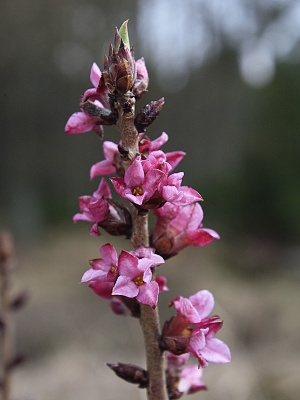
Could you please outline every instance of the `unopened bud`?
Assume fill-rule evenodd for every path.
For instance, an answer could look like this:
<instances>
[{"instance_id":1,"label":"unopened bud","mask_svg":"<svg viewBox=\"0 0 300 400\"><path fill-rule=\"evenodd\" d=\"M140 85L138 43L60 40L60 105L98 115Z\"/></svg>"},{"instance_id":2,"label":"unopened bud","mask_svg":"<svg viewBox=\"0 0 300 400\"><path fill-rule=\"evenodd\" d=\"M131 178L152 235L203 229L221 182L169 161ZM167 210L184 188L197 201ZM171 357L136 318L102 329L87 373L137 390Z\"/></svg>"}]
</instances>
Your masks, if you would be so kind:
<instances>
[{"instance_id":1,"label":"unopened bud","mask_svg":"<svg viewBox=\"0 0 300 400\"><path fill-rule=\"evenodd\" d=\"M142 108L135 119L135 125L139 133L141 133L145 131L147 127L151 125L159 115L164 104L164 98L161 98L160 100L154 101L151 102Z\"/></svg>"},{"instance_id":2,"label":"unopened bud","mask_svg":"<svg viewBox=\"0 0 300 400\"><path fill-rule=\"evenodd\" d=\"M114 371L117 376L126 381L130 383L137 384L139 385L139 388L146 388L148 385L148 372L143 369L139 367L132 364L122 364L124 363L110 364L108 362L107 366Z\"/></svg>"}]
</instances>

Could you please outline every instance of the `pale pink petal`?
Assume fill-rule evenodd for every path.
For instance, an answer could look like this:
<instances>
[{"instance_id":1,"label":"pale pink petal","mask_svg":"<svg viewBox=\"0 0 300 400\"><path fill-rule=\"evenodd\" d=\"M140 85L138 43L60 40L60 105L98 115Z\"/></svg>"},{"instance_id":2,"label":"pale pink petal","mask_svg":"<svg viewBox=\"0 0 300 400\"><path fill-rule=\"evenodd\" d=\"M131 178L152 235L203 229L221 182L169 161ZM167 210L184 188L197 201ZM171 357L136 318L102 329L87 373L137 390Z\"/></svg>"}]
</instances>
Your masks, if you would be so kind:
<instances>
[{"instance_id":1,"label":"pale pink petal","mask_svg":"<svg viewBox=\"0 0 300 400\"><path fill-rule=\"evenodd\" d=\"M197 230L200 226L202 222L203 218L203 212L202 208L199 203L195 203L189 206L191 210L191 214L188 225L187 229L191 231L193 231Z\"/></svg>"},{"instance_id":2,"label":"pale pink petal","mask_svg":"<svg viewBox=\"0 0 300 400\"><path fill-rule=\"evenodd\" d=\"M228 347L225 343L218 339L214 338L208 339L206 339L206 343L205 348L201 350L201 354L208 362L221 363L226 363L231 361L231 355L230 351Z\"/></svg>"},{"instance_id":3,"label":"pale pink petal","mask_svg":"<svg viewBox=\"0 0 300 400\"><path fill-rule=\"evenodd\" d=\"M88 216L85 214L78 213L73 216L73 223L77 223L79 221L89 221L89 222L93 221L90 216Z\"/></svg>"},{"instance_id":4,"label":"pale pink petal","mask_svg":"<svg viewBox=\"0 0 300 400\"><path fill-rule=\"evenodd\" d=\"M81 280L82 284L84 282L88 282L94 280L106 280L107 272L100 270L96 270L92 268L91 268L84 273Z\"/></svg>"},{"instance_id":5,"label":"pale pink petal","mask_svg":"<svg viewBox=\"0 0 300 400\"><path fill-rule=\"evenodd\" d=\"M97 88L101 77L101 72L97 64L94 62L91 69L90 75L90 79L95 88Z\"/></svg>"},{"instance_id":6,"label":"pale pink petal","mask_svg":"<svg viewBox=\"0 0 300 400\"><path fill-rule=\"evenodd\" d=\"M107 243L100 248L100 252L106 265L113 266L117 266L118 260L118 256L116 251L114 247L109 243Z\"/></svg>"},{"instance_id":7,"label":"pale pink petal","mask_svg":"<svg viewBox=\"0 0 300 400\"><path fill-rule=\"evenodd\" d=\"M144 173L142 165L140 159L140 157L137 157L129 167L126 172L124 178L124 179L126 186L132 188L138 186L142 186L142 185L144 181Z\"/></svg>"},{"instance_id":8,"label":"pale pink petal","mask_svg":"<svg viewBox=\"0 0 300 400\"><path fill-rule=\"evenodd\" d=\"M95 225L94 223L90 229L90 234L93 236L101 236L101 235L98 229L98 225L96 222Z\"/></svg>"},{"instance_id":9,"label":"pale pink petal","mask_svg":"<svg viewBox=\"0 0 300 400\"><path fill-rule=\"evenodd\" d=\"M131 279L133 279L139 275L138 266L138 261L139 259L128 252L123 250L122 250L119 257L119 271L120 275L123 275L128 277Z\"/></svg>"},{"instance_id":10,"label":"pale pink petal","mask_svg":"<svg viewBox=\"0 0 300 400\"><path fill-rule=\"evenodd\" d=\"M202 353L202 351L206 344L205 336L203 331L205 330L195 328L193 331L189 341L188 350L197 358L199 357L199 353L203 354Z\"/></svg>"},{"instance_id":11,"label":"pale pink petal","mask_svg":"<svg viewBox=\"0 0 300 400\"><path fill-rule=\"evenodd\" d=\"M181 151L175 151L171 152L167 152L166 154L166 158L167 162L171 165L173 171L176 167L180 162L186 154L185 152Z\"/></svg>"},{"instance_id":12,"label":"pale pink petal","mask_svg":"<svg viewBox=\"0 0 300 400\"><path fill-rule=\"evenodd\" d=\"M214 300L213 296L210 292L206 290L202 290L193 295L189 297L189 300L195 309L196 309L200 319L202 319L208 316L212 311L214 307Z\"/></svg>"},{"instance_id":13,"label":"pale pink petal","mask_svg":"<svg viewBox=\"0 0 300 400\"><path fill-rule=\"evenodd\" d=\"M159 182L160 182L164 175L165 174L161 171L157 169L152 169L146 174L143 186L143 189L146 194L146 199L149 199L154 193L157 190Z\"/></svg>"},{"instance_id":14,"label":"pale pink petal","mask_svg":"<svg viewBox=\"0 0 300 400\"><path fill-rule=\"evenodd\" d=\"M84 133L89 131L93 129L94 123L93 118L83 112L76 112L71 115L66 124L65 128L65 132L71 134L75 134Z\"/></svg>"},{"instance_id":15,"label":"pale pink petal","mask_svg":"<svg viewBox=\"0 0 300 400\"><path fill-rule=\"evenodd\" d=\"M119 276L114 286L112 293L114 295L121 295L127 297L132 298L137 296L139 292L139 289L131 279L125 276Z\"/></svg>"},{"instance_id":16,"label":"pale pink petal","mask_svg":"<svg viewBox=\"0 0 300 400\"><path fill-rule=\"evenodd\" d=\"M151 282L147 284L146 284L139 287L139 292L136 298L140 303L148 305L152 307L153 308L155 308L158 300L159 288L158 283L154 281Z\"/></svg>"},{"instance_id":17,"label":"pale pink petal","mask_svg":"<svg viewBox=\"0 0 300 400\"><path fill-rule=\"evenodd\" d=\"M146 194L146 193L140 196L135 196L129 192L125 194L124 198L128 199L131 202L140 206L143 204Z\"/></svg>"},{"instance_id":18,"label":"pale pink petal","mask_svg":"<svg viewBox=\"0 0 300 400\"><path fill-rule=\"evenodd\" d=\"M189 300L185 298L179 297L178 300L176 298L173 302L175 309L190 323L197 323L201 321L201 319L199 316L198 312Z\"/></svg>"},{"instance_id":19,"label":"pale pink petal","mask_svg":"<svg viewBox=\"0 0 300 400\"><path fill-rule=\"evenodd\" d=\"M90 172L90 179L94 179L97 176L109 175L115 173L116 171L116 169L114 165L108 160L103 160L99 162L98 162L91 167Z\"/></svg>"},{"instance_id":20,"label":"pale pink petal","mask_svg":"<svg viewBox=\"0 0 300 400\"><path fill-rule=\"evenodd\" d=\"M192 188L186 186L182 186L179 190L179 194L178 198L173 200L173 204L181 206L187 205L196 202L203 200L201 196L197 191Z\"/></svg>"},{"instance_id":21,"label":"pale pink petal","mask_svg":"<svg viewBox=\"0 0 300 400\"><path fill-rule=\"evenodd\" d=\"M105 141L103 144L103 152L105 159L110 161L113 162L116 154L119 154L118 146L116 143L109 141Z\"/></svg>"},{"instance_id":22,"label":"pale pink petal","mask_svg":"<svg viewBox=\"0 0 300 400\"><path fill-rule=\"evenodd\" d=\"M168 140L168 135L164 132L163 132L160 137L152 141L151 140L150 151L155 151L161 148Z\"/></svg>"},{"instance_id":23,"label":"pale pink petal","mask_svg":"<svg viewBox=\"0 0 300 400\"><path fill-rule=\"evenodd\" d=\"M182 370L178 387L178 390L186 394L192 394L200 390L205 390L207 389L206 385L202 382L203 369L198 367L197 365L193 365L195 366L186 367Z\"/></svg>"},{"instance_id":24,"label":"pale pink petal","mask_svg":"<svg viewBox=\"0 0 300 400\"><path fill-rule=\"evenodd\" d=\"M100 199L103 197L111 198L112 197L111 194L108 183L106 182L105 178L102 178L99 185L98 189L93 194L94 197Z\"/></svg>"},{"instance_id":25,"label":"pale pink petal","mask_svg":"<svg viewBox=\"0 0 300 400\"><path fill-rule=\"evenodd\" d=\"M124 197L125 195L125 183L123 179L119 177L114 177L116 178L110 178L110 179L115 190L121 197Z\"/></svg>"}]
</instances>

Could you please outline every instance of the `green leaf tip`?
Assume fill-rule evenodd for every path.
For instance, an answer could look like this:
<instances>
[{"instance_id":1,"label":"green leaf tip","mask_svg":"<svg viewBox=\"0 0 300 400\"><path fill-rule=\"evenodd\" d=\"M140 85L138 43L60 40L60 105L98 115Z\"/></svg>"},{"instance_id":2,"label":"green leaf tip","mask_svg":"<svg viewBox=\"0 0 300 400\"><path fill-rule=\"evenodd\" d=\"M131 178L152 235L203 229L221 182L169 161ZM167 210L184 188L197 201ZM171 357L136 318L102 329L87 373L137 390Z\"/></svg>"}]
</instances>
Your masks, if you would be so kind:
<instances>
[{"instance_id":1,"label":"green leaf tip","mask_svg":"<svg viewBox=\"0 0 300 400\"><path fill-rule=\"evenodd\" d=\"M119 33L122 39L124 44L130 49L130 44L129 40L128 29L127 24L128 26L128 20L126 20L121 26L119 29Z\"/></svg>"}]
</instances>

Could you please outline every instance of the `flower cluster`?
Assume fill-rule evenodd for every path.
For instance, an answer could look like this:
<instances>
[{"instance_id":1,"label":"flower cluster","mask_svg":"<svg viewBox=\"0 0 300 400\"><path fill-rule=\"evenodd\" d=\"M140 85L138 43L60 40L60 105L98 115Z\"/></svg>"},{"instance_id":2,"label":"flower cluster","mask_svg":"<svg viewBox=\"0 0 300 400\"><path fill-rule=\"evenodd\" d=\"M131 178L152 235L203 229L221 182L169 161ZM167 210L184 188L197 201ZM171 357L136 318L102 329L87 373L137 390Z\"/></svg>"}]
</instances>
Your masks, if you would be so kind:
<instances>
[{"instance_id":1,"label":"flower cluster","mask_svg":"<svg viewBox=\"0 0 300 400\"><path fill-rule=\"evenodd\" d=\"M114 247L109 243L102 246L100 250L101 258L90 261L91 268L84 273L81 282L89 282L90 287L101 297L109 298L113 295L124 296L130 298L136 298L137 301L155 308L157 303L160 286L158 282L152 279L152 269L163 263L164 259L160 256L154 253L148 248L138 248L137 250L129 252L122 250L119 257Z\"/></svg>"},{"instance_id":2,"label":"flower cluster","mask_svg":"<svg viewBox=\"0 0 300 400\"><path fill-rule=\"evenodd\" d=\"M132 241L135 250L129 251L121 250L119 255L112 244L108 243L100 248L101 257L90 261L90 268L83 274L81 282L87 283L98 296L111 301L111 309L117 314L141 318L144 308L140 304L156 309L159 293L169 290L165 276L156 276L157 267L189 246L201 247L220 237L214 230L202 227L203 212L199 202L203 200L197 190L182 184L184 172L173 172L185 155L183 151L164 152L161 148L168 140L168 135L164 132L154 141L145 135L145 130L158 116L164 103L163 98L148 104L141 109L135 118L135 101L140 99L147 90L149 80L144 58L135 61L133 50L129 44L126 22L120 29L116 29L114 42L104 60L104 69L102 73L96 63L92 65L90 79L94 87L85 91L80 103L80 111L71 115L65 127L66 132L72 134L82 133L93 130L102 137L104 125L116 125L120 135L120 142L103 141L104 159L94 164L90 171L90 178L102 177L99 186L92 196L80 196L79 201L80 212L74 215L73 220L91 222L90 235L99 236L102 229L114 236L123 235ZM202 379L202 367L206 367L209 362L225 363L230 361L230 351L226 344L214 337L224 323L217 315L209 316L214 306L214 298L210 292L203 290L188 298L178 296L171 303L177 314L165 322L155 351L167 354L166 379L169 399L178 399L183 395L206 389ZM143 388L154 384L149 372L130 364L107 364L120 377ZM113 198L109 185L105 179L108 174L114 191L121 198L122 204ZM150 212L155 219L149 235L148 228L148 216ZM187 365L190 354L198 360L198 366ZM153 345L159 335L155 333L149 345ZM153 327L153 333L158 331L160 327ZM143 224L143 229L139 228L138 223Z\"/></svg>"},{"instance_id":3,"label":"flower cluster","mask_svg":"<svg viewBox=\"0 0 300 400\"><path fill-rule=\"evenodd\" d=\"M221 329L223 323L218 315L208 317L214 306L214 299L212 294L208 291L202 290L187 299L180 296L174 299L171 304L175 307L177 314L165 323L163 330L162 337L161 347L171 352L176 355L180 355L188 352L197 358L199 366L206 367L208 362L225 363L230 361L230 352L226 344L213 336Z\"/></svg>"}]
</instances>

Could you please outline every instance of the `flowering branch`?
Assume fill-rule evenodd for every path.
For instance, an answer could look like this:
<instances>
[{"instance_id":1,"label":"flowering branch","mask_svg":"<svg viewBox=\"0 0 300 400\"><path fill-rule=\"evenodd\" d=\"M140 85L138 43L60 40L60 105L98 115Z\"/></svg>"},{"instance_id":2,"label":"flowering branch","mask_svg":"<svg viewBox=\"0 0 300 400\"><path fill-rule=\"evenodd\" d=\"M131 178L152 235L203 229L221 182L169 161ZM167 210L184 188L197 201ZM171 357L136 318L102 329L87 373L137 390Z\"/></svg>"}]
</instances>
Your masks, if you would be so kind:
<instances>
[{"instance_id":1,"label":"flowering branch","mask_svg":"<svg viewBox=\"0 0 300 400\"><path fill-rule=\"evenodd\" d=\"M211 292L200 291L188 299L178 296L172 302L177 312L176 316L165 322L161 333L158 306L159 293L168 290L165 277L156 275L156 268L188 246L203 246L220 237L215 231L202 227L203 212L199 202L203 199L195 189L182 185L183 172L173 173L174 169L185 155L182 151L164 153L160 148L168 139L166 132L153 141L143 134L159 115L164 103L164 98L149 103L135 115L135 105L147 90L149 79L144 59L135 60L133 50L130 46L126 21L115 33L114 45L110 45L109 55L104 57L104 70L102 74L95 62L92 67L90 77L94 87L85 91L80 104L81 111L73 114L66 123L65 132L73 134L82 133L93 129L98 136L103 136L103 125L115 125L121 138L118 144L107 141L102 144L105 159L92 166L90 174L92 179L98 176L102 176L98 189L90 196L82 196L79 200L80 212L73 217L73 221L85 220L93 223L89 233L99 237L101 228L113 236L124 235L131 240L134 250L128 252L123 249L119 255L109 242L100 248L101 257L90 261L90 269L85 272L82 278L98 296L111 300L112 310L117 314L139 318L144 337L147 362L147 371L131 364L107 364L119 377L147 389L148 400L178 399L183 395L206 389L202 380L202 370L186 366L190 353L196 358L199 366L206 367L209 362L230 362L230 353L228 346L214 337L223 324L218 316L208 317L213 308L214 302ZM115 174L110 180L115 192L129 204L129 208L113 200L109 187L103 176ZM156 221L149 236L148 220L149 212L154 214Z\"/></svg>"}]
</instances>

